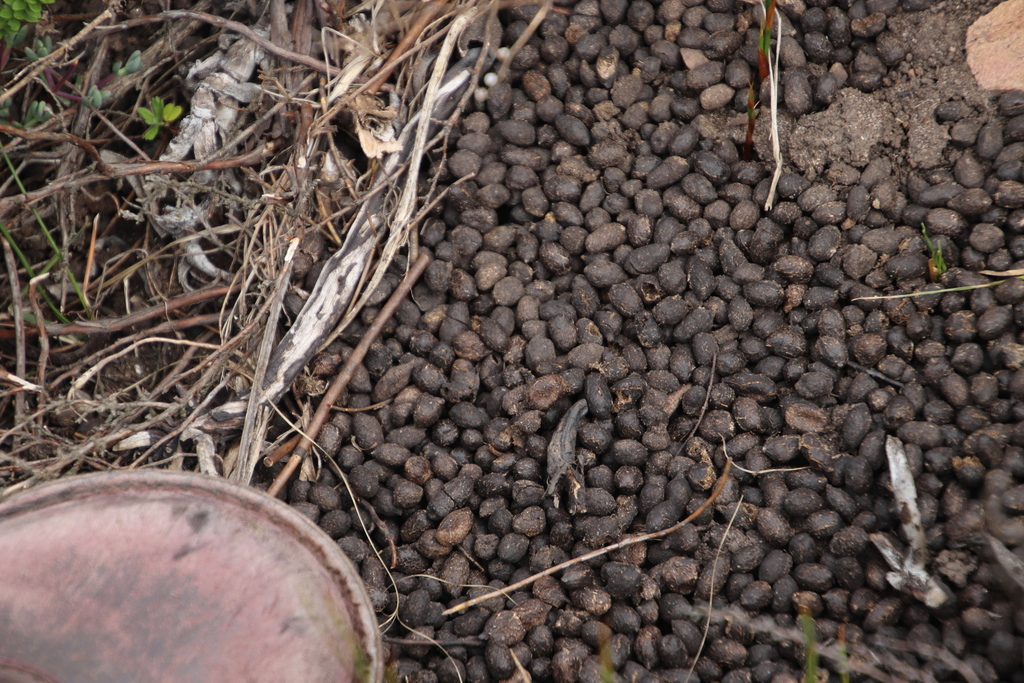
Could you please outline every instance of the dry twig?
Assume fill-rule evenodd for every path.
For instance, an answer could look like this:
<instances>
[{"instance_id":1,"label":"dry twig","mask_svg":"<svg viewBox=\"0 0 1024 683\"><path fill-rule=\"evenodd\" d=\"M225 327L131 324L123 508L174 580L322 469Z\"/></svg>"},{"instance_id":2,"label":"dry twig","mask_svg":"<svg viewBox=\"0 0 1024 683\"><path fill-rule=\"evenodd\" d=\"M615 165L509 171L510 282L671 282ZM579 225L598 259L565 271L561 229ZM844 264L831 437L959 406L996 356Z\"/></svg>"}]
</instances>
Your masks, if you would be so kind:
<instances>
[{"instance_id":1,"label":"dry twig","mask_svg":"<svg viewBox=\"0 0 1024 683\"><path fill-rule=\"evenodd\" d=\"M693 427L687 437L680 442L680 446L678 450L681 450L696 434L709 406L711 389L714 382L715 373L717 365L717 351L713 356L711 370L705 392L705 398L701 410Z\"/></svg>"},{"instance_id":2,"label":"dry twig","mask_svg":"<svg viewBox=\"0 0 1024 683\"><path fill-rule=\"evenodd\" d=\"M220 313L215 313L168 321L143 330L133 335L120 339L97 352L80 360L50 383L47 388L51 393L64 382L71 378L80 374L83 367L89 366L100 361L113 350L126 344L132 344L148 337L179 331L193 327L214 326L222 319ZM155 396L163 392L158 390L153 392ZM189 346L190 350L203 347ZM170 387L163 385L163 391Z\"/></svg>"},{"instance_id":3,"label":"dry twig","mask_svg":"<svg viewBox=\"0 0 1024 683\"><path fill-rule=\"evenodd\" d=\"M927 672L912 668L904 661L889 653L885 649L916 654L924 658L938 660L955 670L969 683L980 683L980 679L968 665L943 648L932 647L923 643L900 641L877 636L870 647L864 644L847 642L844 649L833 643L818 643L819 656L837 663L845 662L848 671L860 674L883 683L905 683L910 680L925 682L933 679ZM712 621L743 624L758 634L766 636L774 642L788 641L798 646L805 645L805 634L798 628L781 626L774 618L763 616L753 616L738 607L726 607L712 610ZM701 608L694 607L688 610L690 619L704 619L708 614ZM888 674L882 667L896 671L895 675Z\"/></svg>"},{"instance_id":4,"label":"dry twig","mask_svg":"<svg viewBox=\"0 0 1024 683\"><path fill-rule=\"evenodd\" d=\"M478 596L444 611L443 615L447 616L461 611L481 602L513 592L531 584L543 577L549 576L569 567L635 544L660 539L673 533L698 517L713 504L724 488L732 467L731 461L727 461L723 471L710 496L691 514L681 521L663 530L627 537L608 546L584 554L549 568L509 586Z\"/></svg>"},{"instance_id":5,"label":"dry twig","mask_svg":"<svg viewBox=\"0 0 1024 683\"><path fill-rule=\"evenodd\" d=\"M252 165L269 156L273 151L273 144L269 142L252 151L230 158L199 162L187 161L169 162L111 163L107 165L106 173L96 173L84 170L56 179L42 188L25 193L0 198L0 219L14 210L22 208L45 198L67 190L72 190L98 182L114 178L161 173L193 173L204 170L221 170Z\"/></svg>"},{"instance_id":6,"label":"dry twig","mask_svg":"<svg viewBox=\"0 0 1024 683\"><path fill-rule=\"evenodd\" d=\"M265 50L277 56L307 67L324 74L328 73L327 65L321 61L279 46L270 40L260 35L244 24L207 13L188 10L169 10L155 15L141 17L102 28L103 32L117 32L128 31L143 26L178 19L189 19L206 23L241 35L255 43Z\"/></svg>"},{"instance_id":7,"label":"dry twig","mask_svg":"<svg viewBox=\"0 0 1024 683\"><path fill-rule=\"evenodd\" d=\"M735 506L725 531L720 541L714 560L710 577L708 604L708 613L706 622L703 631L701 641L688 673L688 678L692 676L707 639L710 628L714 595L714 577L716 573L719 560L730 530L741 508L743 500L741 495Z\"/></svg>"},{"instance_id":8,"label":"dry twig","mask_svg":"<svg viewBox=\"0 0 1024 683\"><path fill-rule=\"evenodd\" d=\"M18 276L18 268L12 248L7 241L3 239L3 246L12 299L15 328L16 358L15 374L21 381L26 381L25 375L26 371L25 332L23 304L20 284ZM24 393L18 392L15 396L15 423L22 423L26 407Z\"/></svg>"},{"instance_id":9,"label":"dry twig","mask_svg":"<svg viewBox=\"0 0 1024 683\"><path fill-rule=\"evenodd\" d=\"M69 393L74 393L80 390L107 365L117 359L130 353L143 344L150 343L162 343L166 344L192 346L214 350L220 349L218 345L171 338L147 338L136 342L116 353L108 355L101 361L93 365L73 382Z\"/></svg>"},{"instance_id":10,"label":"dry twig","mask_svg":"<svg viewBox=\"0 0 1024 683\"><path fill-rule=\"evenodd\" d=\"M336 402L347 386L370 346L424 271L431 260L427 254L421 254L398 287L378 314L358 345L351 353L345 365L321 400L320 404L305 432L284 468L267 491L269 495L276 496L283 488L287 481L309 451L320 430L329 417L332 404Z\"/></svg>"},{"instance_id":11,"label":"dry twig","mask_svg":"<svg viewBox=\"0 0 1024 683\"><path fill-rule=\"evenodd\" d=\"M28 297L33 314L35 318L40 341L40 352L37 364L36 382L41 386L46 385L45 375L50 349L44 320L37 296L37 291L40 283L48 278L48 273L30 279L28 290Z\"/></svg>"},{"instance_id":12,"label":"dry twig","mask_svg":"<svg viewBox=\"0 0 1024 683\"><path fill-rule=\"evenodd\" d=\"M232 480L246 482L250 480L258 460L260 448L269 423L269 412L263 404L262 387L276 335L276 331L294 261L294 255L300 242L296 239L292 241L284 258L284 265L278 277L273 294L270 298L272 302L258 356L256 368L250 390L249 409L246 413L239 449L239 465L234 472L230 473Z\"/></svg>"},{"instance_id":13,"label":"dry twig","mask_svg":"<svg viewBox=\"0 0 1024 683\"><path fill-rule=\"evenodd\" d=\"M238 285L212 287L196 290L159 304L121 317L63 324L51 324L46 327L49 336L107 334L124 330L154 319L165 316L171 312L209 300L223 297L238 289ZM9 330L0 330L0 339L13 337Z\"/></svg>"}]
</instances>

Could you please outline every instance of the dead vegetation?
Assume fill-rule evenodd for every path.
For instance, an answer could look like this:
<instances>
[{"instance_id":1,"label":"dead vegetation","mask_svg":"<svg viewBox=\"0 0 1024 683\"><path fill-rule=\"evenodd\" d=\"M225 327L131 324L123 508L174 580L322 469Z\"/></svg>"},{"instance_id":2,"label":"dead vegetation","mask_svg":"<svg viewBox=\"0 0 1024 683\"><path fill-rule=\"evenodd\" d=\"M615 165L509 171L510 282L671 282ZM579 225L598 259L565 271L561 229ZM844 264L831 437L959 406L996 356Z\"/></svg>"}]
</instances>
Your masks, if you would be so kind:
<instances>
[{"instance_id":1,"label":"dead vegetation","mask_svg":"<svg viewBox=\"0 0 1024 683\"><path fill-rule=\"evenodd\" d=\"M416 226L438 203L437 171L449 131L498 47L497 6L484 2L336 4L303 0L287 7L282 0L219 4L205 0L195 3L90 3L91 13L63 14L72 4L56 2L17 46L5 43L2 93L0 216L7 282L1 317L0 486L8 492L41 479L84 470L156 466L212 471L248 483L259 461L302 429L314 410L287 392L312 355L334 337L358 340L388 293L385 272L401 275L417 257ZM288 285L302 280L325 249L332 252L305 301Z\"/></svg>"}]
</instances>

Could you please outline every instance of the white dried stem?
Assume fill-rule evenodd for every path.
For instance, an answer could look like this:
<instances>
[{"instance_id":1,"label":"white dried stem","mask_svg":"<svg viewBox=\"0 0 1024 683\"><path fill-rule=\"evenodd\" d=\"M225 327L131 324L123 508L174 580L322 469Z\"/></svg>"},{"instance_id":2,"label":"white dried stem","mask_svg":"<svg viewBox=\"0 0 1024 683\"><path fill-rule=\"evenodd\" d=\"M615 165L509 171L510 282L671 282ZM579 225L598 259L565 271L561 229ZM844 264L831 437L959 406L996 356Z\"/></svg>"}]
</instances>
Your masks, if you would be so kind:
<instances>
[{"instance_id":1,"label":"white dried stem","mask_svg":"<svg viewBox=\"0 0 1024 683\"><path fill-rule=\"evenodd\" d=\"M282 308L294 262L294 257L299 244L299 239L292 239L284 258L284 264L278 277L273 300L260 345L255 375L250 389L249 408L246 413L240 444L240 465L231 472L225 472L233 481L248 484L255 469L265 434L269 424L271 411L268 406L263 406L263 384L276 337L277 324Z\"/></svg>"},{"instance_id":2,"label":"white dried stem","mask_svg":"<svg viewBox=\"0 0 1024 683\"><path fill-rule=\"evenodd\" d=\"M735 506L725 531L720 541L718 549L713 562L709 586L708 609L707 617L703 631L701 641L696 655L687 675L688 680L692 675L698 662L707 640L712 619L713 610L714 588L714 577L717 571L718 562L721 557L726 540L740 510L743 502L743 496L741 495Z\"/></svg>"},{"instance_id":3,"label":"white dried stem","mask_svg":"<svg viewBox=\"0 0 1024 683\"><path fill-rule=\"evenodd\" d=\"M894 541L884 534L876 533L869 537L893 571L887 573L887 579L892 586L915 597L934 609L946 603L951 597L949 590L935 577L927 572L927 544L917 497L916 487L904 446L899 439L890 435L886 440L886 451L890 473L890 478L898 513L909 548L906 553L897 547Z\"/></svg>"},{"instance_id":4,"label":"white dried stem","mask_svg":"<svg viewBox=\"0 0 1024 683\"><path fill-rule=\"evenodd\" d=\"M215 445L212 436L201 430L192 426L183 431L181 436L182 440L194 440L196 445L195 448L199 463L199 469L202 474L213 476L218 476L216 465L216 454Z\"/></svg>"},{"instance_id":5,"label":"white dried stem","mask_svg":"<svg viewBox=\"0 0 1024 683\"><path fill-rule=\"evenodd\" d=\"M350 308L331 336L332 340L351 323L378 286L394 257L408 238L409 232L413 227L411 219L415 208L418 191L419 170L425 153L432 117L428 114L433 111L440 96L447 96L459 90L470 76L469 72L442 85L446 68L459 36L472 20L468 13L463 13L454 20L439 53L418 114L412 117L403 129L399 139L404 150L409 143L410 136L415 134L412 152L408 158L410 167L405 170L406 183L396 211L389 219L383 215L373 216L375 224L389 223L391 228L389 237L382 250L380 259L357 302ZM389 156L385 163L385 169L390 168L388 162L399 159L401 152Z\"/></svg>"},{"instance_id":6,"label":"white dried stem","mask_svg":"<svg viewBox=\"0 0 1024 683\"><path fill-rule=\"evenodd\" d=\"M889 467L891 484L897 505L897 510L905 536L910 546L910 551L905 561L905 567L917 566L923 569L927 559L926 539L919 507L917 501L916 487L904 446L898 438L888 435L886 441L886 451Z\"/></svg>"}]
</instances>

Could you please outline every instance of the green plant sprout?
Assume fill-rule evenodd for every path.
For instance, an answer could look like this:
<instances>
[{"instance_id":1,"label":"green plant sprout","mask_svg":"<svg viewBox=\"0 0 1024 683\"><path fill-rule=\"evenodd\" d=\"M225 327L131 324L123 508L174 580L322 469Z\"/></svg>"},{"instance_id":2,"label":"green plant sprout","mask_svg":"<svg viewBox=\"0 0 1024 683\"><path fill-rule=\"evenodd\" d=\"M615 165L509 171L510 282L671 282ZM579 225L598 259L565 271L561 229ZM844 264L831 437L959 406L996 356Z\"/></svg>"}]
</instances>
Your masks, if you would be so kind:
<instances>
[{"instance_id":1,"label":"green plant sprout","mask_svg":"<svg viewBox=\"0 0 1024 683\"><path fill-rule=\"evenodd\" d=\"M46 103L39 101L33 101L29 105L24 114L22 122L10 121L11 125L21 128L27 129L32 128L49 120L53 115L52 111ZM10 115L10 100L0 104L0 120L8 120Z\"/></svg>"},{"instance_id":2,"label":"green plant sprout","mask_svg":"<svg viewBox=\"0 0 1024 683\"><path fill-rule=\"evenodd\" d=\"M43 39L36 39L31 47L24 47L25 54L31 61L36 61L49 55L53 48L53 43L51 37L47 36Z\"/></svg>"},{"instance_id":3,"label":"green plant sprout","mask_svg":"<svg viewBox=\"0 0 1024 683\"><path fill-rule=\"evenodd\" d=\"M25 128L32 128L49 120L53 115L51 110L44 102L38 101L33 101L27 108L21 125Z\"/></svg>"},{"instance_id":4,"label":"green plant sprout","mask_svg":"<svg viewBox=\"0 0 1024 683\"><path fill-rule=\"evenodd\" d=\"M55 266L60 265L84 310L91 319L92 313L81 287L74 275L67 265L66 256L53 237L42 218L35 209L30 208L47 242L53 251L53 255L47 264L38 274L49 272ZM16 257L21 263L30 279L36 277L37 273L19 247L11 234L4 225L0 222L0 234L10 245ZM44 288L40 288L41 295L58 320L65 323L70 321L61 311ZM27 194L26 190L14 165L5 152L2 156L22 195Z\"/></svg>"},{"instance_id":5,"label":"green plant sprout","mask_svg":"<svg viewBox=\"0 0 1024 683\"><path fill-rule=\"evenodd\" d=\"M17 35L25 23L37 23L41 17L43 5L53 4L54 0L1 0L0 5L0 35Z\"/></svg>"},{"instance_id":6,"label":"green plant sprout","mask_svg":"<svg viewBox=\"0 0 1024 683\"><path fill-rule=\"evenodd\" d=\"M150 126L143 134L143 139L148 140L155 139L161 128L166 125L172 123L182 115L183 108L172 103L166 103L159 97L153 96L151 100L152 109L144 107L139 107L138 111L143 121Z\"/></svg>"},{"instance_id":7,"label":"green plant sprout","mask_svg":"<svg viewBox=\"0 0 1024 683\"><path fill-rule=\"evenodd\" d=\"M611 638L602 638L599 647L599 657L600 665L599 670L601 683L615 683L615 669L613 663L611 642Z\"/></svg>"},{"instance_id":8,"label":"green plant sprout","mask_svg":"<svg viewBox=\"0 0 1024 683\"><path fill-rule=\"evenodd\" d=\"M111 99L112 94L103 87L113 79L136 73L143 68L141 51L135 50L130 55L126 63L115 61L111 73L83 93L83 80L81 75L71 80L78 66L78 60L72 61L61 75L48 67L42 71L50 94L59 99L75 102L97 109L101 108ZM42 103L32 102L26 111L24 121L20 125L25 128L30 128L51 118L53 113ZM33 46L24 48L25 55L32 60L39 60L50 54L53 49L53 40L48 36L42 39L35 39ZM13 36L4 35L4 48L0 51L0 70L8 61L12 47L23 40L28 27L24 25L19 33ZM5 119L9 118L9 101L0 106L0 118ZM70 91L64 89L65 85L69 85Z\"/></svg>"},{"instance_id":9,"label":"green plant sprout","mask_svg":"<svg viewBox=\"0 0 1024 683\"><path fill-rule=\"evenodd\" d=\"M814 620L806 609L803 607L800 611L800 620L805 640L805 662L804 683L818 683L819 679L818 675L819 665Z\"/></svg>"},{"instance_id":10,"label":"green plant sprout","mask_svg":"<svg viewBox=\"0 0 1024 683\"><path fill-rule=\"evenodd\" d=\"M841 624L839 628L838 639L839 652L840 656L839 663L840 670L839 674L840 678L840 683L849 683L849 674L848 655L846 647L845 629L845 625Z\"/></svg>"},{"instance_id":11,"label":"green plant sprout","mask_svg":"<svg viewBox=\"0 0 1024 683\"><path fill-rule=\"evenodd\" d=\"M99 109L111 97L111 93L106 90L99 90L94 84L82 99L82 103L92 107L92 108Z\"/></svg>"},{"instance_id":12,"label":"green plant sprout","mask_svg":"<svg viewBox=\"0 0 1024 683\"><path fill-rule=\"evenodd\" d=\"M10 34L3 34L3 39L5 47L8 48L18 47L26 39L28 32L28 25L24 23L16 33Z\"/></svg>"},{"instance_id":13,"label":"green plant sprout","mask_svg":"<svg viewBox=\"0 0 1024 683\"><path fill-rule=\"evenodd\" d=\"M129 57L126 64L122 65L121 61L115 61L112 66L111 70L113 76L121 77L135 73L142 69L141 54L140 50L135 50Z\"/></svg>"},{"instance_id":14,"label":"green plant sprout","mask_svg":"<svg viewBox=\"0 0 1024 683\"><path fill-rule=\"evenodd\" d=\"M7 64L11 55L13 48L19 46L26 39L28 32L28 24L21 26L17 32L12 34L2 34L1 32L3 45L0 51L0 71L2 71Z\"/></svg>"},{"instance_id":15,"label":"green plant sprout","mask_svg":"<svg viewBox=\"0 0 1024 683\"><path fill-rule=\"evenodd\" d=\"M941 245L937 242L933 242L929 237L924 223L921 223L921 229L922 235L929 253L929 271L932 281L936 281L941 275L947 272L948 268L944 260Z\"/></svg>"},{"instance_id":16,"label":"green plant sprout","mask_svg":"<svg viewBox=\"0 0 1024 683\"><path fill-rule=\"evenodd\" d=\"M764 17L761 23L757 43L757 50L758 66L757 75L752 77L749 84L747 104L747 124L746 139L743 150L744 158L750 159L753 148L753 137L756 119L756 110L758 105L757 96L761 83L770 76L769 63L770 59L771 37L775 13L775 0L761 0L761 4L764 11Z\"/></svg>"},{"instance_id":17,"label":"green plant sprout","mask_svg":"<svg viewBox=\"0 0 1024 683\"><path fill-rule=\"evenodd\" d=\"M765 19L761 26L758 38L758 58L759 74L762 81L768 77L768 64L770 49L772 27L774 19L775 8L775 4L774 0L762 0L763 6L765 13Z\"/></svg>"}]
</instances>

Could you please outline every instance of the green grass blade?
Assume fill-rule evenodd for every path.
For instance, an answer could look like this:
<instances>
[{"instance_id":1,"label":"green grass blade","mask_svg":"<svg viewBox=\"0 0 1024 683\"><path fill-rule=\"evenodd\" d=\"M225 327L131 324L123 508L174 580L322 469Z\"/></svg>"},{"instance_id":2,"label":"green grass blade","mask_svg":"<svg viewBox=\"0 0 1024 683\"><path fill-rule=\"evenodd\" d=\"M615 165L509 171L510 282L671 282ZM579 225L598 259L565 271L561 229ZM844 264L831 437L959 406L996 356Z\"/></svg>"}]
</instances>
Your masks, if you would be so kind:
<instances>
[{"instance_id":1,"label":"green grass blade","mask_svg":"<svg viewBox=\"0 0 1024 683\"><path fill-rule=\"evenodd\" d=\"M0 221L0 233L11 247L16 257L25 269L30 278L35 277L35 274L27 258L21 250L4 224Z\"/></svg>"},{"instance_id":2,"label":"green grass blade","mask_svg":"<svg viewBox=\"0 0 1024 683\"><path fill-rule=\"evenodd\" d=\"M934 268L935 275L941 275L947 272L948 268L944 260L941 244L933 242L928 235L926 227L922 222L921 227L922 235L929 253L929 258Z\"/></svg>"},{"instance_id":3,"label":"green grass blade","mask_svg":"<svg viewBox=\"0 0 1024 683\"><path fill-rule=\"evenodd\" d=\"M804 683L818 683L818 671L819 665L815 630L813 618L805 611L801 609L800 620L805 639L805 670Z\"/></svg>"},{"instance_id":4,"label":"green grass blade","mask_svg":"<svg viewBox=\"0 0 1024 683\"><path fill-rule=\"evenodd\" d=\"M849 683L849 672L848 655L846 647L845 631L845 627L841 625L839 635L839 652L840 656L839 663L840 672L839 670L840 683Z\"/></svg>"},{"instance_id":5,"label":"green grass blade","mask_svg":"<svg viewBox=\"0 0 1024 683\"><path fill-rule=\"evenodd\" d=\"M78 299L88 317L92 318L92 312L80 285L67 265L62 252L45 223L34 207L29 207L52 250L63 266L62 270L72 285ZM8 155L4 154L4 159L19 189L23 195L28 194L13 164ZM68 321L55 307L51 306L64 323Z\"/></svg>"},{"instance_id":6,"label":"green grass blade","mask_svg":"<svg viewBox=\"0 0 1024 683\"><path fill-rule=\"evenodd\" d=\"M25 256L18 246L10 233L2 222L0 222L0 233L11 247L17 258L26 271L30 279L36 277L36 274ZM54 302L45 288L38 289L47 305L58 319L63 323L70 322L68 318L64 316Z\"/></svg>"}]
</instances>

